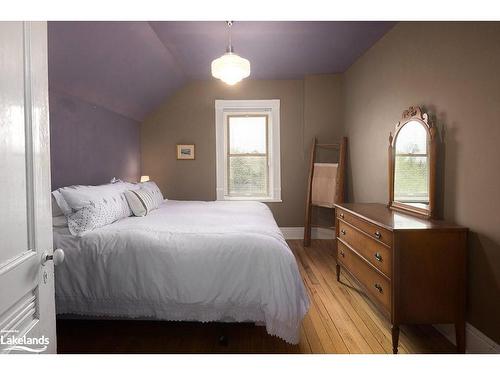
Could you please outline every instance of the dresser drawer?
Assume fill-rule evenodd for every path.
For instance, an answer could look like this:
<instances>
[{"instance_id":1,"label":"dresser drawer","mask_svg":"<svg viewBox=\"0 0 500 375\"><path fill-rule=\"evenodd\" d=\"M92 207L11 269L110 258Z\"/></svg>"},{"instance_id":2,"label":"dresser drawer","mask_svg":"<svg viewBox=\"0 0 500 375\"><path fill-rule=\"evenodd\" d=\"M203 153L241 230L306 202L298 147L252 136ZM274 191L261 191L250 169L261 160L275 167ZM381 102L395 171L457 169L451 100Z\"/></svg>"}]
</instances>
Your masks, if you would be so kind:
<instances>
[{"instance_id":1,"label":"dresser drawer","mask_svg":"<svg viewBox=\"0 0 500 375\"><path fill-rule=\"evenodd\" d=\"M341 221L339 221L339 238L353 248L374 266L390 278L392 277L392 250L385 245L373 239L365 233L352 226Z\"/></svg>"},{"instance_id":2,"label":"dresser drawer","mask_svg":"<svg viewBox=\"0 0 500 375\"><path fill-rule=\"evenodd\" d=\"M359 217L341 209L337 208L336 213L337 218L346 222L350 224L364 232L371 237L380 241L384 243L389 246L392 246L393 240L392 232L386 229L371 223Z\"/></svg>"},{"instance_id":3,"label":"dresser drawer","mask_svg":"<svg viewBox=\"0 0 500 375\"><path fill-rule=\"evenodd\" d=\"M344 266L364 287L371 297L373 297L389 314L391 310L391 286L390 281L373 269L370 265L341 242L338 240L337 252L338 250L337 258L340 264Z\"/></svg>"}]
</instances>

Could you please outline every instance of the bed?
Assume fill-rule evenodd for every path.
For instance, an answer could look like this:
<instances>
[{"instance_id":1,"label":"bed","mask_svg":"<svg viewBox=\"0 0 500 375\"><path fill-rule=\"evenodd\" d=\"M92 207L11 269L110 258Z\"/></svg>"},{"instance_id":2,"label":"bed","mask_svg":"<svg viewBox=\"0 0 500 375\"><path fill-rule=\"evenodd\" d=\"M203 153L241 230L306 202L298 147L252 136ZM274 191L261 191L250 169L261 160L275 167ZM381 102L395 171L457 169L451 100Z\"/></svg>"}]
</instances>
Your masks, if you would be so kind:
<instances>
[{"instance_id":1,"label":"bed","mask_svg":"<svg viewBox=\"0 0 500 375\"><path fill-rule=\"evenodd\" d=\"M294 257L267 206L257 202L232 202L222 201L208 202L167 200L145 217L128 217L78 237L70 234L67 228L54 228L54 246L65 250L65 262L56 268L56 306L58 314L82 315L95 317L209 322L213 321L252 322L264 324L268 333L279 337L291 344L297 344L299 340L300 324L309 307L309 300Z\"/></svg>"}]
</instances>

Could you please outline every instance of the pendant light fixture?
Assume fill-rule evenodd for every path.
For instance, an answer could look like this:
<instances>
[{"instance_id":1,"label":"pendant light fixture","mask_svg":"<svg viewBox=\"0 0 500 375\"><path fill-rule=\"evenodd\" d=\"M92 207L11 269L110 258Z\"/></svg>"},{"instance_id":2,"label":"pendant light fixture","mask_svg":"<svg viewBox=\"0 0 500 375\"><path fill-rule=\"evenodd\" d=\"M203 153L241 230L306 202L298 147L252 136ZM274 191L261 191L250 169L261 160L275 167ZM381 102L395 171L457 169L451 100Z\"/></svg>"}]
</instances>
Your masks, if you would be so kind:
<instances>
[{"instance_id":1,"label":"pendant light fixture","mask_svg":"<svg viewBox=\"0 0 500 375\"><path fill-rule=\"evenodd\" d=\"M233 49L231 37L231 29L233 22L231 21L227 21L229 42L225 54L211 62L211 70L212 76L230 85L233 85L250 75L250 62L236 54Z\"/></svg>"}]
</instances>

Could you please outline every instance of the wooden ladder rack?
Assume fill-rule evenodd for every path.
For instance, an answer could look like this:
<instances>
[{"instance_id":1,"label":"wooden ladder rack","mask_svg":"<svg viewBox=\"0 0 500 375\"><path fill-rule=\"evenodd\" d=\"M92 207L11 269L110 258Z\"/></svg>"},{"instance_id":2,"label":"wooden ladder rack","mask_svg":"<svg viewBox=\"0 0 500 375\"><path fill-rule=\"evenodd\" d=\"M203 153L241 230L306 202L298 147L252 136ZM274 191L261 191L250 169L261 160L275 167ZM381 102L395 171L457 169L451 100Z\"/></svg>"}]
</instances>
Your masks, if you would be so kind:
<instances>
[{"instance_id":1,"label":"wooden ladder rack","mask_svg":"<svg viewBox=\"0 0 500 375\"><path fill-rule=\"evenodd\" d=\"M310 246L311 238L311 228L316 227L329 229L333 229L333 226L321 226L312 224L312 207L319 207L312 203L314 168L317 148L334 149L338 149L339 153L337 170L334 203L343 203L345 200L345 184L347 141L347 137L343 137L340 143L318 143L316 137L313 141L313 144L311 150L310 169L309 174L305 216L304 239L304 246ZM335 218L335 209L333 212L333 223Z\"/></svg>"}]
</instances>

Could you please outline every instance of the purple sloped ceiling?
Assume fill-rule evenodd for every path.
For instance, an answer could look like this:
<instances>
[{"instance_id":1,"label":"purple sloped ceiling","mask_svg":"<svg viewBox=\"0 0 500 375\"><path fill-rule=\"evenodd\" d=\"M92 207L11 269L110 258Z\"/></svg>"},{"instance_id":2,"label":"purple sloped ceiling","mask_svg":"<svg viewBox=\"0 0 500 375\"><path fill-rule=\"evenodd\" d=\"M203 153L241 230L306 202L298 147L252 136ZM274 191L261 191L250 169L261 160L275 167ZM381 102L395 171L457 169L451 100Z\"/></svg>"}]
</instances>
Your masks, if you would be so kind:
<instances>
[{"instance_id":1,"label":"purple sloped ceiling","mask_svg":"<svg viewBox=\"0 0 500 375\"><path fill-rule=\"evenodd\" d=\"M112 111L138 121L142 121L146 115L162 102L168 94L173 92L183 84L185 80L181 69L147 22L49 22L48 32L49 50L49 87L99 105Z\"/></svg>"},{"instance_id":2,"label":"purple sloped ceiling","mask_svg":"<svg viewBox=\"0 0 500 375\"><path fill-rule=\"evenodd\" d=\"M284 21L277 22L234 22L232 29L232 39L235 52L250 60L252 70L251 79L298 79L307 74L342 73L363 53L390 29L394 26L395 22L302 22ZM167 48L171 51L176 60L182 62L183 71L188 78L201 79L210 79L210 62L224 53L227 45L227 27L224 22L215 22L150 22L151 26Z\"/></svg>"},{"instance_id":3,"label":"purple sloped ceiling","mask_svg":"<svg viewBox=\"0 0 500 375\"><path fill-rule=\"evenodd\" d=\"M227 43L227 28L224 21L198 22L120 22L49 22L49 79L50 87L96 104L127 117L141 121L163 101L189 79L211 79L210 62L224 53ZM285 79L300 78L307 74L338 73L344 71L395 24L394 22L235 22L233 28L233 44L236 52L250 60L252 68L251 79Z\"/></svg>"}]
</instances>

